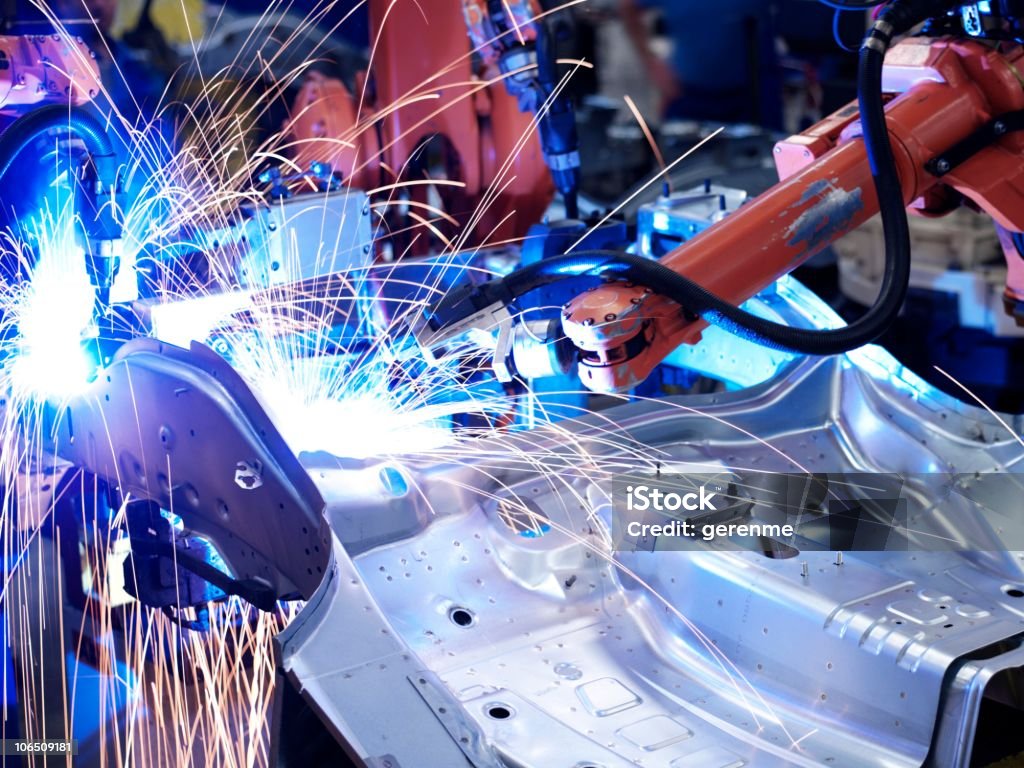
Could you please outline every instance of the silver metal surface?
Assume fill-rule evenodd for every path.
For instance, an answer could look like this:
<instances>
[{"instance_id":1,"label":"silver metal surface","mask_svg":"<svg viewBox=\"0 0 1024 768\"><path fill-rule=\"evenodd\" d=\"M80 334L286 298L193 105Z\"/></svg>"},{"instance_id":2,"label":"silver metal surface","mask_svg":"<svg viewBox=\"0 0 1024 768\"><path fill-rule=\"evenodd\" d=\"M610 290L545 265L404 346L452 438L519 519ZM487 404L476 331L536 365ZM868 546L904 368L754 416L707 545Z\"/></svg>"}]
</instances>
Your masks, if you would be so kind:
<instances>
[{"instance_id":1,"label":"silver metal surface","mask_svg":"<svg viewBox=\"0 0 1024 768\"><path fill-rule=\"evenodd\" d=\"M206 252L221 252L225 262L233 264L237 281L242 288L258 290L272 286L282 286L327 275L350 272L358 277L367 260L373 241L373 229L368 198L362 191L346 189L333 192L307 192L264 205L242 207L236 224L222 229L196 233L199 242Z\"/></svg>"},{"instance_id":2,"label":"silver metal surface","mask_svg":"<svg viewBox=\"0 0 1024 768\"><path fill-rule=\"evenodd\" d=\"M876 347L829 359L764 358L754 372L734 364L748 352L731 338L711 338L719 355L701 357L703 371L767 381L726 393L630 404L540 430L501 434L440 453L360 461L318 453L292 457L255 399L217 357L144 342L126 348L108 374L62 423L58 450L127 491L156 499L214 541L238 576L268 580L280 595L294 588L310 601L278 641L279 668L351 752L371 764L448 768L459 765L565 768L632 766L869 766L968 765L983 700L1009 671L1019 670L1024 629L1024 560L997 545L1021 535L1019 474L1024 452L1015 435L1023 426L941 395ZM788 472L895 472L907 477L911 521L932 530L957 531L970 519L969 541L985 544L963 552L805 552L783 560L748 552L610 552L608 491L613 473L657 464ZM827 326L837 319L795 281L786 280L750 304L754 310L794 324ZM217 440L189 449L188 425L216 430ZM1003 515L973 517L970 495ZM949 488L977 473L978 485L961 496ZM238 512L218 520L218 496ZM317 527L321 498L330 529Z\"/></svg>"},{"instance_id":3,"label":"silver metal surface","mask_svg":"<svg viewBox=\"0 0 1024 768\"><path fill-rule=\"evenodd\" d=\"M337 641L365 622L386 620L381 632L413 682L413 667L435 675L450 703L432 705L434 717L474 764L546 767L809 765L878 766L967 765L984 687L999 670L1020 668L1019 638L1024 631L1024 565L1020 554L1001 551L855 553L807 552L785 560L754 553L610 553L607 548L608 480L610 471L653 461L754 468L760 470L894 472L946 482L957 473L1019 472L1024 449L995 417L936 392L876 347L842 357L791 362L769 383L737 392L622 406L564 429L534 432L473 445L456 465L418 456L386 467L404 474L406 491L385 501L384 483L374 479L385 465L364 465L354 485L351 466L323 456L303 458L328 503L328 518L355 557L347 588L362 594L362 614L343 593L309 607L302 616L319 627L312 638L283 638L284 668L338 729L357 739L363 755L394 754L403 764L433 765L421 736L365 716L393 696L387 676L337 657ZM931 504L943 494L919 483L909 493L912 517L954 527L967 499ZM525 500L551 523L544 536L524 536L508 527L500 500ZM357 535L360 514L373 525L376 546L366 551ZM356 674L361 695L325 683ZM1019 495L989 501L1016 510Z\"/></svg>"}]
</instances>

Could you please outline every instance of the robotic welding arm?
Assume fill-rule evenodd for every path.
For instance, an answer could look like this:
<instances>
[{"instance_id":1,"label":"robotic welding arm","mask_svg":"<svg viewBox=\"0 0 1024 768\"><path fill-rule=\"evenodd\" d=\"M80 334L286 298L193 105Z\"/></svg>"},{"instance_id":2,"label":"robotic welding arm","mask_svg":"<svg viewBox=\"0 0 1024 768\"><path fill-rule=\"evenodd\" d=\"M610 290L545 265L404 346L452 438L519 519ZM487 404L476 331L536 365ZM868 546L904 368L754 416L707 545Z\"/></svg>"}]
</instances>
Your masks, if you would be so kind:
<instances>
[{"instance_id":1,"label":"robotic welding arm","mask_svg":"<svg viewBox=\"0 0 1024 768\"><path fill-rule=\"evenodd\" d=\"M870 36L862 52L860 113L847 108L802 135L781 143L776 152L783 180L755 201L663 258L660 265L674 273L639 281L654 291L615 284L575 299L566 308L563 327L582 354L580 373L585 385L598 390L621 390L640 382L679 344L699 342L702 328L711 322L764 344L807 354L837 354L873 341L893 322L902 304L909 275L909 243L903 206L923 215L942 215L960 203L961 195L988 212L1001 225L1017 232L1024 225L1014 184L1020 169L1020 138L1010 133L978 146L953 169L943 157L962 142L1021 108L1022 90L1015 74L1021 51L1000 54L980 43L951 39L909 39L896 46L886 61L884 89L894 95L883 115L872 103L871 90L880 95L883 75L872 71L881 61L882 43ZM836 331L792 331L747 315L735 307L879 211L886 231L887 269L879 301L862 320Z\"/></svg>"},{"instance_id":2,"label":"robotic welding arm","mask_svg":"<svg viewBox=\"0 0 1024 768\"><path fill-rule=\"evenodd\" d=\"M506 90L516 98L521 111L536 115L542 151L556 188L563 197L567 218L574 219L578 214L577 196L580 179L580 163L575 115L572 99L557 75L556 45L565 24L565 13L546 18L537 0L463 0L463 11L471 42L489 67L504 75Z\"/></svg>"},{"instance_id":3,"label":"robotic welding arm","mask_svg":"<svg viewBox=\"0 0 1024 768\"><path fill-rule=\"evenodd\" d=\"M578 351L580 379L596 391L621 391L640 383L675 347L700 342L702 329L710 323L769 346L806 354L826 355L847 351L875 340L895 320L905 296L910 268L906 205L917 215L934 216L949 212L966 199L988 213L1006 232L1023 232L1024 137L1019 133L1024 97L1020 74L1024 53L1018 43L1001 51L970 36L1014 35L1005 24L969 28L964 22L977 4L897 0L885 6L861 46L859 109L851 105L775 148L782 181L756 199L656 262L629 254L580 252L553 257L502 279L503 287L487 289L496 301L506 301L536 287L536 280L550 281L582 276L600 276L609 282L577 296L562 309L563 331ZM829 331L800 331L757 318L737 308L741 303L880 211L886 236L887 268L879 300L863 319L843 328ZM943 37L918 37L902 40L884 57L893 38L930 19L930 33L951 33ZM1010 280L1021 276L1018 238L1006 237ZM443 338L452 324L433 310L425 314L433 339ZM1010 309L1020 307L1024 286L1010 282L1006 293Z\"/></svg>"},{"instance_id":4,"label":"robotic welding arm","mask_svg":"<svg viewBox=\"0 0 1024 768\"><path fill-rule=\"evenodd\" d=\"M100 92L99 76L95 58L80 39L56 35L0 36L0 113L21 113L0 133L0 181L5 178L17 158L40 139L57 130L68 131L83 142L89 155L76 184L76 208L80 222L78 240L83 249L90 278L96 287L99 308L107 308L110 288L118 270L120 259L121 225L115 218L122 206L123 187L115 152L102 124L82 107Z\"/></svg>"}]
</instances>

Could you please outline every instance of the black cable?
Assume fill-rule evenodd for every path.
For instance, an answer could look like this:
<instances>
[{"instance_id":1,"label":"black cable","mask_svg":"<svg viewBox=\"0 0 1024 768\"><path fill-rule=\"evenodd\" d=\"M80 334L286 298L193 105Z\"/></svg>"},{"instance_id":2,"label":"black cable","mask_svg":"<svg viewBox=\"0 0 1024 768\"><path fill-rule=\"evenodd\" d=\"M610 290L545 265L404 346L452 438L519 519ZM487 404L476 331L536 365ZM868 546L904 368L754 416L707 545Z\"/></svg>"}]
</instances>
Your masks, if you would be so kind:
<instances>
[{"instance_id":1,"label":"black cable","mask_svg":"<svg viewBox=\"0 0 1024 768\"><path fill-rule=\"evenodd\" d=\"M519 296L545 284L575 276L614 276L648 286L677 303L686 311L728 331L767 347L803 354L826 355L842 353L872 342L888 329L899 313L908 288L910 269L910 241L905 206L885 119L881 79L884 54L894 34L908 29L906 12L894 16L887 8L869 31L861 48L858 83L859 104L865 144L881 213L886 253L885 267L878 301L860 319L842 328L827 330L800 329L773 322L744 311L660 263L639 256L606 251L569 254L545 259L513 272L492 288L492 295Z\"/></svg>"}]
</instances>

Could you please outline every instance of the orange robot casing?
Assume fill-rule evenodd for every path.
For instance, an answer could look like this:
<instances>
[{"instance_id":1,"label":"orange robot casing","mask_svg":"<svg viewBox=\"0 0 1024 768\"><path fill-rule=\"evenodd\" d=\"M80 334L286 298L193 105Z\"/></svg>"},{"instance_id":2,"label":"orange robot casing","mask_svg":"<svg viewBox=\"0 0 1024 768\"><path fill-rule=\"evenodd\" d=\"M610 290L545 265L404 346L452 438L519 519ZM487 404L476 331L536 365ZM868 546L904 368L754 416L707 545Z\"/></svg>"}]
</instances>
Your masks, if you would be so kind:
<instances>
[{"instance_id":1,"label":"orange robot casing","mask_svg":"<svg viewBox=\"0 0 1024 768\"><path fill-rule=\"evenodd\" d=\"M1018 71L1024 62L1024 49L1015 48L1005 54L975 41L915 38L897 44L886 57L884 86L893 95L885 110L904 199L914 214L941 215L960 202L957 192L991 215L999 227L1018 232L1024 231L1024 132L1008 133L941 177L929 173L926 163L970 136L998 116L1024 108L1024 92ZM858 138L858 110L852 104L805 132L780 143L775 150L781 181L768 191L661 259L663 264L737 306L875 214L879 209L864 142ZM563 330L584 353L579 372L585 385L599 391L622 391L642 381L677 345L699 341L705 321L688 319L680 307L652 290L614 282L578 297L566 307ZM1019 253L1006 253L1012 269L1024 273Z\"/></svg>"},{"instance_id":2,"label":"orange robot casing","mask_svg":"<svg viewBox=\"0 0 1024 768\"><path fill-rule=\"evenodd\" d=\"M89 102L99 94L100 87L98 66L94 56L81 39L58 34L22 36L0 36L0 111L12 112L45 102L64 102L79 105Z\"/></svg>"},{"instance_id":3,"label":"orange robot casing","mask_svg":"<svg viewBox=\"0 0 1024 768\"><path fill-rule=\"evenodd\" d=\"M524 236L528 227L539 220L553 197L553 186L543 158L532 115L519 112L515 97L508 94L500 80L482 80L475 62L460 0L402 0L394 4L371 0L371 88L360 77L353 95L342 82L313 73L301 89L290 125L297 163L304 167L314 161L328 162L353 186L391 198L399 181L421 182L434 168L425 158L428 145L441 150L445 176L456 184L437 185L446 213L459 222L452 241L463 247L503 242ZM426 189L412 184L407 190L413 201L424 197Z\"/></svg>"}]
</instances>

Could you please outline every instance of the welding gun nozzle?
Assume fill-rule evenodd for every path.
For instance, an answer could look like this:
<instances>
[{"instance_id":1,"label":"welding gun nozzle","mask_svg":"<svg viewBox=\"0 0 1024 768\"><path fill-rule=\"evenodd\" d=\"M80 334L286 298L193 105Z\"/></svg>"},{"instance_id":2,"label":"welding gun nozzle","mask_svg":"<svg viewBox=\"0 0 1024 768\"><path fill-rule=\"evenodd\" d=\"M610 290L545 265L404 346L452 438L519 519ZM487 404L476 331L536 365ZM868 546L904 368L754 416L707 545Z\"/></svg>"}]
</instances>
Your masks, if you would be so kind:
<instances>
[{"instance_id":1,"label":"welding gun nozzle","mask_svg":"<svg viewBox=\"0 0 1024 768\"><path fill-rule=\"evenodd\" d=\"M86 266L90 281L96 287L99 304L104 307L109 304L109 294L120 267L120 240L105 240L89 244L91 245L86 254Z\"/></svg>"},{"instance_id":2,"label":"welding gun nozzle","mask_svg":"<svg viewBox=\"0 0 1024 768\"><path fill-rule=\"evenodd\" d=\"M521 378L528 380L552 377L568 373L575 358L575 349L570 340L561 332L561 324L557 319L522 322L516 325L512 335L510 352L511 366Z\"/></svg>"}]
</instances>

